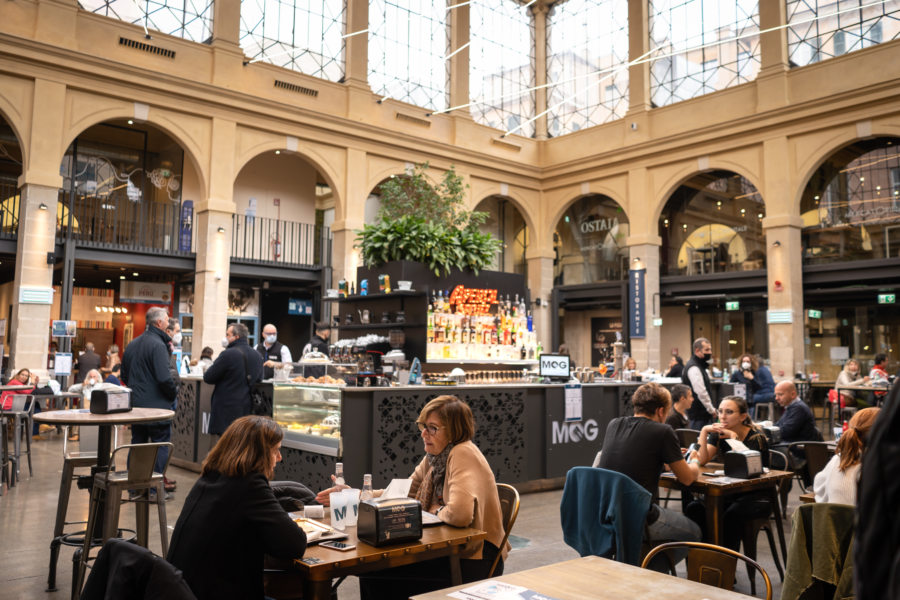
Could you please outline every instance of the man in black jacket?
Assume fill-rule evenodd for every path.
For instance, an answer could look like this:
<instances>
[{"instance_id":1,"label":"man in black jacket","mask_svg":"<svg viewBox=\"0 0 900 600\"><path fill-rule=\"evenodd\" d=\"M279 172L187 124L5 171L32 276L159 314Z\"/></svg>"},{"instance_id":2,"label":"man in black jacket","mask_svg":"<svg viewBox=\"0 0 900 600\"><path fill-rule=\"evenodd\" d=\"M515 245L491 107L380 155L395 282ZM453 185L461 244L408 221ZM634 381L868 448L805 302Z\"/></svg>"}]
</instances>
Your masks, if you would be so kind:
<instances>
[{"instance_id":1,"label":"man in black jacket","mask_svg":"<svg viewBox=\"0 0 900 600\"><path fill-rule=\"evenodd\" d=\"M122 360L120 380L132 390L131 397L133 406L144 408L158 408L172 410L177 394L177 387L169 369L169 353L168 344L171 340L165 331L168 325L168 311L162 307L153 307L146 312L146 327L145 332L133 340L125 349ZM152 442L169 442L171 438L171 421L132 424L132 444ZM154 470L162 474L169 451L164 449L157 454Z\"/></svg>"},{"instance_id":2,"label":"man in black jacket","mask_svg":"<svg viewBox=\"0 0 900 600\"><path fill-rule=\"evenodd\" d=\"M711 344L707 338L697 338L692 345L693 355L684 368L681 378L683 383L691 388L694 401L688 411L690 429L701 430L703 426L712 422L716 417L716 410L712 403L710 392L710 379L707 371L708 363L712 356L711 351Z\"/></svg>"},{"instance_id":3,"label":"man in black jacket","mask_svg":"<svg viewBox=\"0 0 900 600\"><path fill-rule=\"evenodd\" d=\"M87 342L84 348L84 352L78 357L76 366L77 370L76 383L82 383L87 373L92 370L97 369L99 370L101 365L101 357L95 353L95 345L91 342Z\"/></svg>"},{"instance_id":4,"label":"man in black jacket","mask_svg":"<svg viewBox=\"0 0 900 600\"><path fill-rule=\"evenodd\" d=\"M242 416L249 415L251 411L251 387L262 380L263 368L263 358L250 347L247 340L249 332L245 324L233 323L227 327L223 344L226 348L206 371L203 377L204 381L215 385L211 400L211 411L208 434L221 435L233 421Z\"/></svg>"}]
</instances>

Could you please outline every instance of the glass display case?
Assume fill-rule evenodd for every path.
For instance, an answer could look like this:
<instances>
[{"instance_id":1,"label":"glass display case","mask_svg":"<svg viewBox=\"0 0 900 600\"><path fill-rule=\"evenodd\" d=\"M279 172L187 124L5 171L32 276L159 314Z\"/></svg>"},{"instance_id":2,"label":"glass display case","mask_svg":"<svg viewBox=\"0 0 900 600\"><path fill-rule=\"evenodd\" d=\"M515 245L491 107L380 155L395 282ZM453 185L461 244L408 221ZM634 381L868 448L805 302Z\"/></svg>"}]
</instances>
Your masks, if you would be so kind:
<instances>
[{"instance_id":1,"label":"glass display case","mask_svg":"<svg viewBox=\"0 0 900 600\"><path fill-rule=\"evenodd\" d=\"M312 385L285 382L273 384L273 416L282 428L284 432L283 446L331 456L341 456L341 390L340 386Z\"/></svg>"}]
</instances>

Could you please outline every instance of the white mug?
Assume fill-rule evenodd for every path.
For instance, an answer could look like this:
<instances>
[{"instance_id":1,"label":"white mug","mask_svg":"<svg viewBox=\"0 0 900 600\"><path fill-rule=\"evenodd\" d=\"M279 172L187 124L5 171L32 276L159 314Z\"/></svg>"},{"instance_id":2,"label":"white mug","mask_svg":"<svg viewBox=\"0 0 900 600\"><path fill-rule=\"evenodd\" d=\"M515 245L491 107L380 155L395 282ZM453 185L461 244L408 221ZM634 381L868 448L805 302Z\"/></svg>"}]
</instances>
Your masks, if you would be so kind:
<instances>
[{"instance_id":1,"label":"white mug","mask_svg":"<svg viewBox=\"0 0 900 600\"><path fill-rule=\"evenodd\" d=\"M331 527L343 531L347 523L347 515L349 507L347 502L349 498L342 491L330 493Z\"/></svg>"},{"instance_id":2,"label":"white mug","mask_svg":"<svg viewBox=\"0 0 900 600\"><path fill-rule=\"evenodd\" d=\"M348 489L342 490L342 494L344 495L347 508L345 526L354 527L357 525L359 504L360 489Z\"/></svg>"}]
</instances>

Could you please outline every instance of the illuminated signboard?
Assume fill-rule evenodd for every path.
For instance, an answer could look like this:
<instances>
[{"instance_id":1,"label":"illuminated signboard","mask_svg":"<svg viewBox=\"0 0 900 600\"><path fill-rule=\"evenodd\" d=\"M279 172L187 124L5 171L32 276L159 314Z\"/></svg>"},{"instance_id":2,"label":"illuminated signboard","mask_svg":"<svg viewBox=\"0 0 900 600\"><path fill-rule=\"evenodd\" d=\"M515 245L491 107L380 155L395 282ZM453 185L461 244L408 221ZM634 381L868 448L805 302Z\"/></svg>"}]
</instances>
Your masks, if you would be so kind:
<instances>
[{"instance_id":1,"label":"illuminated signboard","mask_svg":"<svg viewBox=\"0 0 900 600\"><path fill-rule=\"evenodd\" d=\"M490 309L493 304L497 304L498 291L494 289L466 288L464 285L457 285L449 296L449 303L456 306L455 312L459 314L474 315L485 315L490 313Z\"/></svg>"}]
</instances>

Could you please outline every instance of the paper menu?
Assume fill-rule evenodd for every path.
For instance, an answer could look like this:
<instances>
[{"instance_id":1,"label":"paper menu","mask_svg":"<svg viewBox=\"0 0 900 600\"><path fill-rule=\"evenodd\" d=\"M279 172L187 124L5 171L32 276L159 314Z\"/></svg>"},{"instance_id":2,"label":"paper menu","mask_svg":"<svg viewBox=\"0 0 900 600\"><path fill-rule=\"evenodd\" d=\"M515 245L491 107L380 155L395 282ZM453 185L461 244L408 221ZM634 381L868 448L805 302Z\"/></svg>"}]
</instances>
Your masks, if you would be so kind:
<instances>
[{"instance_id":1,"label":"paper menu","mask_svg":"<svg viewBox=\"0 0 900 600\"><path fill-rule=\"evenodd\" d=\"M382 493L382 498L407 498L409 494L409 490L411 486L411 479L407 478L408 479L393 479Z\"/></svg>"},{"instance_id":2,"label":"paper menu","mask_svg":"<svg viewBox=\"0 0 900 600\"><path fill-rule=\"evenodd\" d=\"M725 440L728 445L732 451L741 452L749 450L749 448L739 440L727 438Z\"/></svg>"},{"instance_id":3,"label":"paper menu","mask_svg":"<svg viewBox=\"0 0 900 600\"><path fill-rule=\"evenodd\" d=\"M449 594L450 597L462 600L557 600L524 587L493 580L488 580Z\"/></svg>"}]
</instances>

